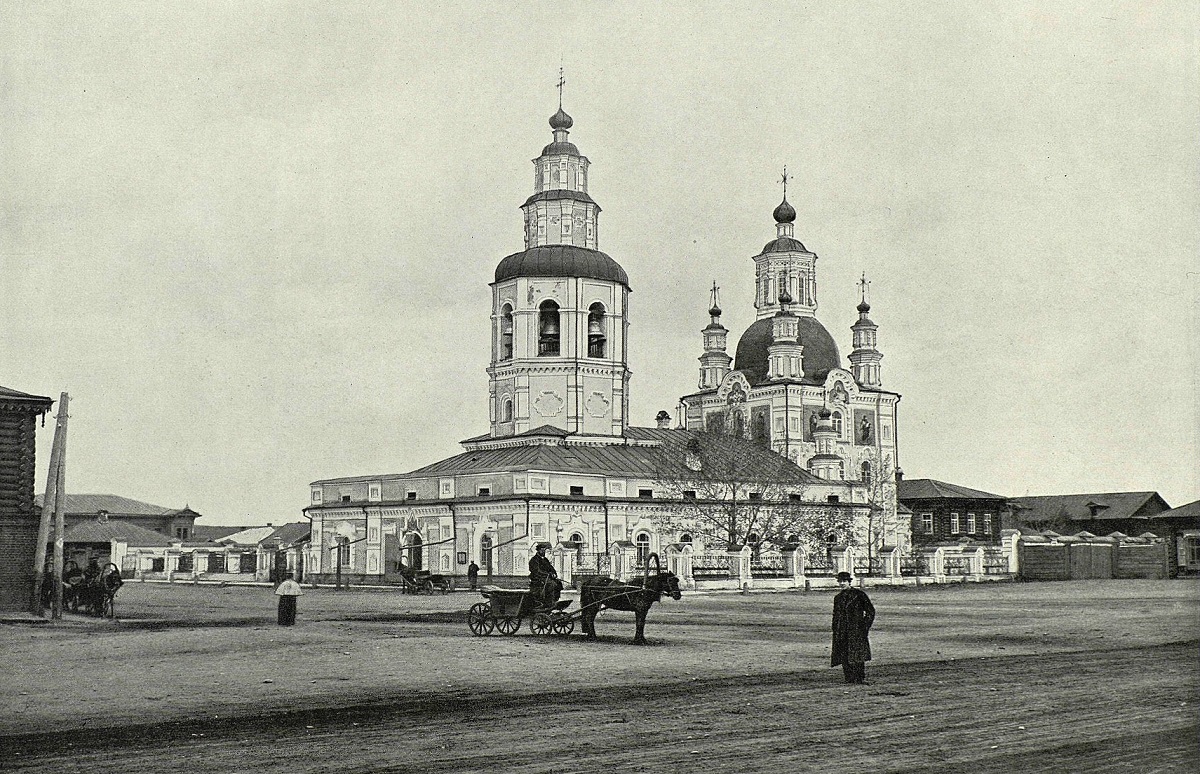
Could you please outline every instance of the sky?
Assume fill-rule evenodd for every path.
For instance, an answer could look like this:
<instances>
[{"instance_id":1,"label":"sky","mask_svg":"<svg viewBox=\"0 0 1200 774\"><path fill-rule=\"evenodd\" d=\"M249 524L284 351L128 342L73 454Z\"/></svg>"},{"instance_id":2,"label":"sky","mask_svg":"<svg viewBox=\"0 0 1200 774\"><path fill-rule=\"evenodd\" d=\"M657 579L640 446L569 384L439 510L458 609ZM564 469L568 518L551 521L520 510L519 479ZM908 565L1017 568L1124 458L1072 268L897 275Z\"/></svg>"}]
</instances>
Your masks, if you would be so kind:
<instances>
[{"instance_id":1,"label":"sky","mask_svg":"<svg viewBox=\"0 0 1200 774\"><path fill-rule=\"evenodd\" d=\"M1200 497L1200 323L1199 5L1184 2L996 3L340 3L336 2L8 3L0 13L0 386L70 400L66 488L197 510L210 525L301 521L311 480L408 471L462 451L458 441L487 431L490 283L497 262L523 247L520 205L533 191L533 160L549 140L561 65L572 140L591 161L589 193L601 204L600 244L631 276L631 419L645 426L695 388L711 283L718 283L731 347L754 318L753 256L771 239L786 164L798 238L817 255L817 315L847 356L861 274L867 274L885 387L899 393L899 462L907 478L934 478L1010 496L1155 489L1174 507ZM44 490L54 415L38 433L38 492Z\"/></svg>"}]
</instances>

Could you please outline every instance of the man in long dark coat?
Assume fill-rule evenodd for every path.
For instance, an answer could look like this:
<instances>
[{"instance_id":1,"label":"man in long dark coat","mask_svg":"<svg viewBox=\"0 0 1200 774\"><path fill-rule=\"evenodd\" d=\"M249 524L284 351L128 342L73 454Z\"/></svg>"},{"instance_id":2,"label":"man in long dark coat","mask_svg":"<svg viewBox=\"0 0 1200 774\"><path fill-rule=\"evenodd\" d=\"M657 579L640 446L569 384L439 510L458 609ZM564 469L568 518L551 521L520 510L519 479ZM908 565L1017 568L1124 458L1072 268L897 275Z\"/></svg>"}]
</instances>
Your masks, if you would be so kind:
<instances>
[{"instance_id":1,"label":"man in long dark coat","mask_svg":"<svg viewBox=\"0 0 1200 774\"><path fill-rule=\"evenodd\" d=\"M838 585L842 590L834 597L833 620L833 636L831 666L842 665L846 683L865 684L865 662L871 660L871 653L868 634L875 617L875 610L867 594L861 590L851 587L852 577L849 573L843 572L837 574Z\"/></svg>"},{"instance_id":2,"label":"man in long dark coat","mask_svg":"<svg viewBox=\"0 0 1200 774\"><path fill-rule=\"evenodd\" d=\"M545 556L550 544L544 542L537 544L534 556L529 560L530 584L530 590L541 598L544 606L551 606L558 601L563 587L553 563Z\"/></svg>"}]
</instances>

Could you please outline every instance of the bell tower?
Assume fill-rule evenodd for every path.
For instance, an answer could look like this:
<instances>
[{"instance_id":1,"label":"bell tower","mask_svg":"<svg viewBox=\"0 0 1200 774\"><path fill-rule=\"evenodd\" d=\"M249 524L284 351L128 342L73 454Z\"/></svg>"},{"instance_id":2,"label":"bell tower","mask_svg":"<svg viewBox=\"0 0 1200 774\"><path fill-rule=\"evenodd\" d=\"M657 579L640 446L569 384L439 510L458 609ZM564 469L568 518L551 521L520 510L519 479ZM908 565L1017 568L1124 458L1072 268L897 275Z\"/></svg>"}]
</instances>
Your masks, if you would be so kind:
<instances>
[{"instance_id":1,"label":"bell tower","mask_svg":"<svg viewBox=\"0 0 1200 774\"><path fill-rule=\"evenodd\" d=\"M547 426L568 435L594 436L599 440L622 437L628 424L627 312L630 289L627 275L617 262L597 248L599 205L587 194L589 161L568 138L574 120L562 109L560 74L558 111L548 120L554 136L534 161L534 192L523 204L525 250L503 258L495 270L492 316L493 344L489 369L490 437L495 438L518 435Z\"/></svg>"}]
</instances>

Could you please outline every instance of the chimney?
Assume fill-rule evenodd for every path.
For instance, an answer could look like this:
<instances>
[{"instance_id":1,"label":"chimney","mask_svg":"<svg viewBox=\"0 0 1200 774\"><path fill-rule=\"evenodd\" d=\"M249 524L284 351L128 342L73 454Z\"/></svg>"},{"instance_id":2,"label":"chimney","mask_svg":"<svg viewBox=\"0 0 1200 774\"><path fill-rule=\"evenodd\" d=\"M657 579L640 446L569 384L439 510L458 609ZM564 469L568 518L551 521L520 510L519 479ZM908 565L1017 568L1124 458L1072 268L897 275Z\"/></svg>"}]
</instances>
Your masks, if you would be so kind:
<instances>
[{"instance_id":1,"label":"chimney","mask_svg":"<svg viewBox=\"0 0 1200 774\"><path fill-rule=\"evenodd\" d=\"M660 429L669 429L672 417L667 411L661 409L656 416L657 427Z\"/></svg>"},{"instance_id":2,"label":"chimney","mask_svg":"<svg viewBox=\"0 0 1200 774\"><path fill-rule=\"evenodd\" d=\"M102 509L97 512L97 523L106 523L108 520L109 512Z\"/></svg>"}]
</instances>

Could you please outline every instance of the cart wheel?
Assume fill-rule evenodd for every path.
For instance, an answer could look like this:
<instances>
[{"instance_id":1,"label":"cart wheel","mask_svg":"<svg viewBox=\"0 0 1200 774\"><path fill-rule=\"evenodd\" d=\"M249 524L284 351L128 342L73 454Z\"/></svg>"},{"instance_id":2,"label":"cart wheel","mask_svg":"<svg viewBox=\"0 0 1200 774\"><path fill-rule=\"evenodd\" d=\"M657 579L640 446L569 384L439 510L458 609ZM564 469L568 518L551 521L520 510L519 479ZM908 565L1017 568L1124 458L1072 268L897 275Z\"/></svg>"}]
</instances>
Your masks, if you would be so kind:
<instances>
[{"instance_id":1,"label":"cart wheel","mask_svg":"<svg viewBox=\"0 0 1200 774\"><path fill-rule=\"evenodd\" d=\"M562 620L554 622L552 626L554 634L558 636L567 636L574 630L574 620L567 618Z\"/></svg>"},{"instance_id":2,"label":"cart wheel","mask_svg":"<svg viewBox=\"0 0 1200 774\"><path fill-rule=\"evenodd\" d=\"M420 588L421 592L428 595L432 595L434 591L434 585L432 581L427 579L422 584Z\"/></svg>"},{"instance_id":3,"label":"cart wheel","mask_svg":"<svg viewBox=\"0 0 1200 774\"><path fill-rule=\"evenodd\" d=\"M518 630L522 619L518 617L501 617L495 619L495 627L501 634L510 636L515 634Z\"/></svg>"},{"instance_id":4,"label":"cart wheel","mask_svg":"<svg viewBox=\"0 0 1200 774\"><path fill-rule=\"evenodd\" d=\"M530 625L531 631L536 635L548 635L552 632L553 624L550 616L545 613L537 613L532 619Z\"/></svg>"},{"instance_id":5,"label":"cart wheel","mask_svg":"<svg viewBox=\"0 0 1200 774\"><path fill-rule=\"evenodd\" d=\"M491 616L490 605L487 603L481 602L473 605L468 612L468 625L472 633L476 636L485 636L491 633L495 626L495 621Z\"/></svg>"}]
</instances>

